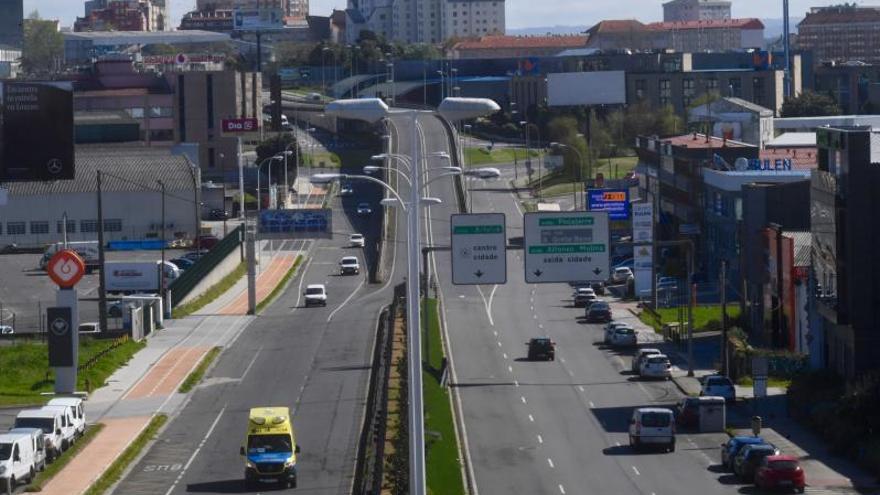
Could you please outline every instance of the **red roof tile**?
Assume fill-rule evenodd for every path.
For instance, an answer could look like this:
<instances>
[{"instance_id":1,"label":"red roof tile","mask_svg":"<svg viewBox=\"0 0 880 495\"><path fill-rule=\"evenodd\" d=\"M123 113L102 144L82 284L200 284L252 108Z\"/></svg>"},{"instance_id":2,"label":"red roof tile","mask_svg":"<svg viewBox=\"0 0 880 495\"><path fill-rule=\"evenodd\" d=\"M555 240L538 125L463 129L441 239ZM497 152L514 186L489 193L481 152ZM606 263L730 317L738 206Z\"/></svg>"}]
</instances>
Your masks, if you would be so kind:
<instances>
[{"instance_id":1,"label":"red roof tile","mask_svg":"<svg viewBox=\"0 0 880 495\"><path fill-rule=\"evenodd\" d=\"M576 48L585 46L589 36L581 35L553 36L513 36L491 35L474 39L464 40L457 43L453 48L457 50L521 48L557 48L561 49Z\"/></svg>"},{"instance_id":2,"label":"red roof tile","mask_svg":"<svg viewBox=\"0 0 880 495\"><path fill-rule=\"evenodd\" d=\"M646 27L653 30L674 30L697 29L721 29L728 28L751 29L764 29L764 25L758 18L734 18L732 19L704 20L665 22L657 22L649 24Z\"/></svg>"},{"instance_id":3,"label":"red roof tile","mask_svg":"<svg viewBox=\"0 0 880 495\"><path fill-rule=\"evenodd\" d=\"M627 19L625 20L603 20L591 27L587 32L592 35L598 33L612 33L636 31L641 31L646 29L646 25L637 20L631 19Z\"/></svg>"}]
</instances>

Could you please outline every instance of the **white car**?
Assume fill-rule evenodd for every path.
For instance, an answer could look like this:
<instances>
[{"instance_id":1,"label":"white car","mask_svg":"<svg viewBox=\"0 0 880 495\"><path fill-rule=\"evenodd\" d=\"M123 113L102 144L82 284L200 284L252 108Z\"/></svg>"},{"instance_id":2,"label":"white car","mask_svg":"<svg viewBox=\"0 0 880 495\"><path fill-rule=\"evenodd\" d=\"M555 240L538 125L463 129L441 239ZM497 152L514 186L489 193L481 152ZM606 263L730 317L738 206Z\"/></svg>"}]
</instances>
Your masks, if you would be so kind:
<instances>
[{"instance_id":1,"label":"white car","mask_svg":"<svg viewBox=\"0 0 880 495\"><path fill-rule=\"evenodd\" d=\"M652 355L658 355L663 353L659 349L653 348L641 348L636 351L632 359L631 364L631 371L635 373L640 372L641 365L643 360L648 357Z\"/></svg>"},{"instance_id":2,"label":"white car","mask_svg":"<svg viewBox=\"0 0 880 495\"><path fill-rule=\"evenodd\" d=\"M304 293L305 305L307 307L314 305L326 306L327 302L327 294L325 286L322 284L312 284L307 286Z\"/></svg>"},{"instance_id":3,"label":"white car","mask_svg":"<svg viewBox=\"0 0 880 495\"><path fill-rule=\"evenodd\" d=\"M12 335L15 333L14 328L10 325L0 325L0 335Z\"/></svg>"},{"instance_id":4,"label":"white car","mask_svg":"<svg viewBox=\"0 0 880 495\"><path fill-rule=\"evenodd\" d=\"M672 366L668 356L661 354L653 354L655 355L650 355L643 359L639 371L640 376L647 378L657 378L670 379L672 375L671 370Z\"/></svg>"},{"instance_id":5,"label":"white car","mask_svg":"<svg viewBox=\"0 0 880 495\"><path fill-rule=\"evenodd\" d=\"M97 334L101 332L100 324L97 322L89 322L85 323L81 323L78 328L79 334Z\"/></svg>"},{"instance_id":6,"label":"white car","mask_svg":"<svg viewBox=\"0 0 880 495\"><path fill-rule=\"evenodd\" d=\"M617 347L629 347L637 345L637 336L635 330L631 327L617 327L611 337L611 345Z\"/></svg>"},{"instance_id":7,"label":"white car","mask_svg":"<svg viewBox=\"0 0 880 495\"><path fill-rule=\"evenodd\" d=\"M604 336L603 341L606 344L610 344L612 341L612 337L617 329L618 328L626 327L627 328L632 328L631 326L625 323L617 321L618 322L612 321L605 326Z\"/></svg>"},{"instance_id":8,"label":"white car","mask_svg":"<svg viewBox=\"0 0 880 495\"><path fill-rule=\"evenodd\" d=\"M736 392L733 382L727 377L720 375L712 375L704 377L700 394L700 396L715 396L724 397L725 400L729 402L734 402L736 398Z\"/></svg>"},{"instance_id":9,"label":"white car","mask_svg":"<svg viewBox=\"0 0 880 495\"><path fill-rule=\"evenodd\" d=\"M346 256L341 259L339 263L340 269L340 275L346 275L350 274L357 275L359 272L359 263L357 257L353 256Z\"/></svg>"},{"instance_id":10,"label":"white car","mask_svg":"<svg viewBox=\"0 0 880 495\"><path fill-rule=\"evenodd\" d=\"M84 435L85 431L86 422L83 405L83 400L78 397L58 397L50 400L46 405L49 406L59 406L68 407L70 410L77 436L81 437Z\"/></svg>"},{"instance_id":11,"label":"white car","mask_svg":"<svg viewBox=\"0 0 880 495\"><path fill-rule=\"evenodd\" d=\"M356 233L350 235L349 240L351 247L359 247L363 248L365 245L365 239L363 234Z\"/></svg>"},{"instance_id":12,"label":"white car","mask_svg":"<svg viewBox=\"0 0 880 495\"><path fill-rule=\"evenodd\" d=\"M621 283L626 282L629 278L634 276L630 268L628 267L620 267L613 270L612 281L616 283Z\"/></svg>"},{"instance_id":13,"label":"white car","mask_svg":"<svg viewBox=\"0 0 880 495\"><path fill-rule=\"evenodd\" d=\"M675 451L675 427L673 411L665 408L639 408L634 411L629 423L629 443L635 450L645 445L663 445L669 451Z\"/></svg>"}]
</instances>

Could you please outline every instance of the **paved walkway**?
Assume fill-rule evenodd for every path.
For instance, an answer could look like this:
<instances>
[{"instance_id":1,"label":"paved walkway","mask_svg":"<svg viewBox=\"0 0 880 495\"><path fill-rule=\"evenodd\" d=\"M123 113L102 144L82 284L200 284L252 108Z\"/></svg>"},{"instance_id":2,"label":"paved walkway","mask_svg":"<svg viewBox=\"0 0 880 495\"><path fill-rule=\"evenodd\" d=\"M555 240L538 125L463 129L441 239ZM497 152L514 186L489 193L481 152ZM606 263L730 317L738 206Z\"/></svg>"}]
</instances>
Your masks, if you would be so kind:
<instances>
[{"instance_id":1,"label":"paved walkway","mask_svg":"<svg viewBox=\"0 0 880 495\"><path fill-rule=\"evenodd\" d=\"M880 493L880 480L847 460L833 455L818 437L787 416L785 389L769 386L767 398L755 400L751 387L736 386L738 404L728 409L728 424L737 434L751 435L750 420L753 415L761 415L763 422L761 436L778 447L784 453L798 456L806 473L808 487L827 490L831 493ZM700 334L694 338L694 377L688 377L687 347L667 342L649 326L637 318L638 309L635 303L612 302L613 317L629 323L636 329L640 343L656 347L669 356L673 364L673 381L682 392L689 395L699 395L701 388L700 378L715 373L720 351L720 332Z\"/></svg>"}]
</instances>

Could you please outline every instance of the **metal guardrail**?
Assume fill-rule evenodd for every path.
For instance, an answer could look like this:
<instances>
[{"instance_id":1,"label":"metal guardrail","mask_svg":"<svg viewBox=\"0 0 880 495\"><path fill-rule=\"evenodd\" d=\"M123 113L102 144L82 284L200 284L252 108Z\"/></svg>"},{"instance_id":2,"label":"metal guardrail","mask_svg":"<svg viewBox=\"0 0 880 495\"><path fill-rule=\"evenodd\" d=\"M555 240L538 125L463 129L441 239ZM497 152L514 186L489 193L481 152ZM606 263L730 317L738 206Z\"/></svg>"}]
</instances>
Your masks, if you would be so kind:
<instances>
[{"instance_id":1,"label":"metal guardrail","mask_svg":"<svg viewBox=\"0 0 880 495\"><path fill-rule=\"evenodd\" d=\"M450 155L452 162L452 166L460 167L464 170L460 159L459 144L455 128L447 119L438 113L437 117L446 129L450 151ZM467 213L467 199L465 195L464 180L462 175L453 176L453 182L456 194L459 212L463 213Z\"/></svg>"},{"instance_id":2,"label":"metal guardrail","mask_svg":"<svg viewBox=\"0 0 880 495\"><path fill-rule=\"evenodd\" d=\"M243 226L238 226L230 232L221 240L206 254L197 260L194 265L187 270L169 286L172 308L178 305L198 284L208 274L231 253L241 245L243 236Z\"/></svg>"}]
</instances>

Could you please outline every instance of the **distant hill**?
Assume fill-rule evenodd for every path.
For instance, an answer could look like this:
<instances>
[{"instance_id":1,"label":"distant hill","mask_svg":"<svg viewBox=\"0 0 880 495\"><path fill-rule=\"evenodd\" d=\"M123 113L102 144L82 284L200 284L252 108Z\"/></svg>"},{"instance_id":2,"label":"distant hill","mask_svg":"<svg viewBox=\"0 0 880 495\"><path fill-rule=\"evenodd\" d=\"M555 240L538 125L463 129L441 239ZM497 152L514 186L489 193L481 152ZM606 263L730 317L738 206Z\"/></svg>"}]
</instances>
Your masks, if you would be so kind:
<instances>
[{"instance_id":1,"label":"distant hill","mask_svg":"<svg viewBox=\"0 0 880 495\"><path fill-rule=\"evenodd\" d=\"M764 34L765 38L777 38L783 34L783 18L772 18L770 19L761 19L765 26ZM793 34L798 32L797 27L798 23L803 20L803 17L790 17L790 29Z\"/></svg>"},{"instance_id":2,"label":"distant hill","mask_svg":"<svg viewBox=\"0 0 880 495\"><path fill-rule=\"evenodd\" d=\"M545 35L549 34L556 35L563 35L580 34L587 30L591 26L558 26L545 27L509 28L505 31L507 35L518 36L526 36Z\"/></svg>"}]
</instances>

